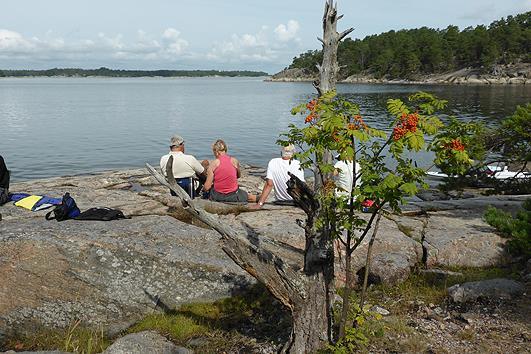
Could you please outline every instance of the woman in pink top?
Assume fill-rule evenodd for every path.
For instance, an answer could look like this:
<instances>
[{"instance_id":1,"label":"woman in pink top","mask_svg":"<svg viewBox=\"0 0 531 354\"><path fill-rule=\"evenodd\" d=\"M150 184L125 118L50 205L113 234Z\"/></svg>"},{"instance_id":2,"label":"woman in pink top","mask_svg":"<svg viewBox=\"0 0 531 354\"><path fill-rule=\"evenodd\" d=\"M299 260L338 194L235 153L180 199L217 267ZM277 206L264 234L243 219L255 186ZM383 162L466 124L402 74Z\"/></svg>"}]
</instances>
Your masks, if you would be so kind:
<instances>
[{"instance_id":1,"label":"woman in pink top","mask_svg":"<svg viewBox=\"0 0 531 354\"><path fill-rule=\"evenodd\" d=\"M222 140L217 140L212 147L214 155L216 159L210 163L207 173L207 178L203 189L210 192L210 199L215 201L224 202L256 202L256 195L250 194L239 188L237 180L241 174L238 160L232 157L227 154L227 144Z\"/></svg>"}]
</instances>

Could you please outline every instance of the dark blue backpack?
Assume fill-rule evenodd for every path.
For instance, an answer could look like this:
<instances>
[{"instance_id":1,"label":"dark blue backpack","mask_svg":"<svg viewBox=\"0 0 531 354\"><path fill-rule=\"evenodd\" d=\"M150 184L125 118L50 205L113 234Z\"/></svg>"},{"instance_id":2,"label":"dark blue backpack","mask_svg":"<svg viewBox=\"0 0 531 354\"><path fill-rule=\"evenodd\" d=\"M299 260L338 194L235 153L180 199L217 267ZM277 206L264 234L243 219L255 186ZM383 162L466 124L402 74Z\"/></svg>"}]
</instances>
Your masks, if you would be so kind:
<instances>
[{"instance_id":1,"label":"dark blue backpack","mask_svg":"<svg viewBox=\"0 0 531 354\"><path fill-rule=\"evenodd\" d=\"M71 197L69 193L65 193L65 195L63 196L61 204L55 207L53 210L46 214L46 220L52 220L54 219L58 221L63 221L68 219L72 219L76 217L80 214L80 210L77 206L75 200ZM53 212L54 216L50 216Z\"/></svg>"}]
</instances>

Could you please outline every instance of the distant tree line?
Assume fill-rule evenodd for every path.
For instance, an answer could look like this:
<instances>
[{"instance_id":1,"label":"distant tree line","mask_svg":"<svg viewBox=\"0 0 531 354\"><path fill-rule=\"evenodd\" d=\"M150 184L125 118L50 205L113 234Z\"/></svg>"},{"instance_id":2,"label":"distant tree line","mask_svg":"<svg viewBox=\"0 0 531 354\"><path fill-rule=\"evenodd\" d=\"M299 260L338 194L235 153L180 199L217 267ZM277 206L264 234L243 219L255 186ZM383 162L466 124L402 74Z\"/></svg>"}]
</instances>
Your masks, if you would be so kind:
<instances>
[{"instance_id":1,"label":"distant tree line","mask_svg":"<svg viewBox=\"0 0 531 354\"><path fill-rule=\"evenodd\" d=\"M340 76L344 78L353 74L370 73L378 77L401 78L412 78L420 74L439 73L469 67L491 70L494 64L511 64L517 62L531 62L531 30L530 25L531 11L515 16L509 16L485 26L468 27L461 31L455 26L449 26L443 30L424 27L417 29L394 31L368 36L361 40L348 39L339 44L338 60L341 67ZM303 68L317 73L316 65L322 61L322 50L310 50L294 58L289 68Z\"/></svg>"},{"instance_id":2,"label":"distant tree line","mask_svg":"<svg viewBox=\"0 0 531 354\"><path fill-rule=\"evenodd\" d=\"M235 77L252 77L267 76L269 73L258 71L230 71L208 70L120 70L116 70L102 67L98 69L60 68L56 68L47 70L0 70L0 77L34 77L32 76L47 77L59 76L68 77L88 77L92 76L115 77L199 77L212 76Z\"/></svg>"}]
</instances>

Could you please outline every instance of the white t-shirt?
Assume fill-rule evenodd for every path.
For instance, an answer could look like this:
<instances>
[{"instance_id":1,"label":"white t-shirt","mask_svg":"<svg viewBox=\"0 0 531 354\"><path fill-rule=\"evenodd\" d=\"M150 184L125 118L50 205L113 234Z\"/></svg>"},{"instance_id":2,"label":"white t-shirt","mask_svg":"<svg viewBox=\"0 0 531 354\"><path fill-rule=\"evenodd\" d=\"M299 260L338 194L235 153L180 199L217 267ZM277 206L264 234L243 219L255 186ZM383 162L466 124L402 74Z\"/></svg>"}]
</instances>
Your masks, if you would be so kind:
<instances>
[{"instance_id":1,"label":"white t-shirt","mask_svg":"<svg viewBox=\"0 0 531 354\"><path fill-rule=\"evenodd\" d=\"M201 174L204 170L204 168L198 160L194 156L185 154L180 151L173 151L168 154L161 157L160 164L161 169L164 175L166 175L166 165L170 156L173 156L173 163L172 167L174 178L180 178L192 177L197 174Z\"/></svg>"},{"instance_id":2,"label":"white t-shirt","mask_svg":"<svg viewBox=\"0 0 531 354\"><path fill-rule=\"evenodd\" d=\"M304 173L300 166L300 162L297 160L285 160L281 158L273 158L268 164L267 173L266 178L272 180L274 188L276 201L277 200L281 201L286 200L292 200L292 198L287 192L287 187L286 183L289 179L288 171L290 172L303 181L304 181Z\"/></svg>"},{"instance_id":3,"label":"white t-shirt","mask_svg":"<svg viewBox=\"0 0 531 354\"><path fill-rule=\"evenodd\" d=\"M344 162L346 161L337 161L334 166L338 171L339 173L337 177L336 185L339 189L336 189L336 195L341 196L349 196L351 192L353 183L353 161ZM359 176L361 169L360 165L356 162L356 174ZM359 186L361 182L359 177L356 182L356 186Z\"/></svg>"}]
</instances>

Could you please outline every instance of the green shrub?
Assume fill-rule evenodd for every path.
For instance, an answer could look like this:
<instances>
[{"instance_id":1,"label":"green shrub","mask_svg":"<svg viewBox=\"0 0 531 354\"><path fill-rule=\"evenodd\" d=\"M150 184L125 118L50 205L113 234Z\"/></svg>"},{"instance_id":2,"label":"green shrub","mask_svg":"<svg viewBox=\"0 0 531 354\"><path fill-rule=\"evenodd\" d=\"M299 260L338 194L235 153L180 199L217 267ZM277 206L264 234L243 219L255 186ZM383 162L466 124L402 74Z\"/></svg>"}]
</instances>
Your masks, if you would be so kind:
<instances>
[{"instance_id":1,"label":"green shrub","mask_svg":"<svg viewBox=\"0 0 531 354\"><path fill-rule=\"evenodd\" d=\"M523 202L523 209L517 213L516 217L512 217L512 215L508 213L493 207L488 208L484 216L487 223L494 227L500 232L502 236L509 238L507 245L509 252L516 256L522 256L526 259L531 258L531 198Z\"/></svg>"},{"instance_id":2,"label":"green shrub","mask_svg":"<svg viewBox=\"0 0 531 354\"><path fill-rule=\"evenodd\" d=\"M366 348L372 338L384 336L384 325L380 322L383 316L370 310L371 305L365 305L362 310L357 302L353 302L350 308L349 314L347 318L352 325L346 326L344 337L340 338L338 342L333 345L329 345L323 352L324 353L344 354L356 352L366 349Z\"/></svg>"}]
</instances>

